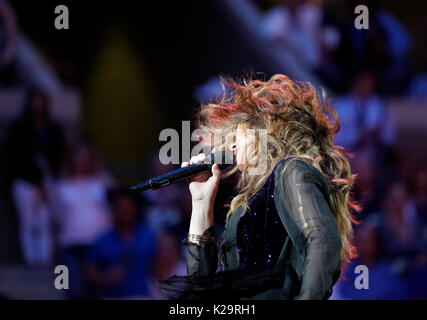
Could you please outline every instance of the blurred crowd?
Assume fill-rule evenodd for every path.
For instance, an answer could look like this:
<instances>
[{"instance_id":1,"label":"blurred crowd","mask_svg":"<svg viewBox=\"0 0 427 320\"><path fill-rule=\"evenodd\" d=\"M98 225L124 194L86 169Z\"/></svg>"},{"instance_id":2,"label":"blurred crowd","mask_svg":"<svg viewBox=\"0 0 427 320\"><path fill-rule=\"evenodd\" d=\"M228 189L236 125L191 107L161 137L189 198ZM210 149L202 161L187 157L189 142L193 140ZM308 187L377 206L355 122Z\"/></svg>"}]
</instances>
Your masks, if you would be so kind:
<instances>
[{"instance_id":1,"label":"blurred crowd","mask_svg":"<svg viewBox=\"0 0 427 320\"><path fill-rule=\"evenodd\" d=\"M264 15L264 31L268 39L276 45L286 46L338 95L333 104L339 116L341 128L334 142L344 147L349 154L353 171L357 176L352 196L361 204L362 211L354 215L360 223L355 228L355 244L359 252L358 257L353 259L342 279L335 285L332 299L427 299L427 159L402 152L396 148L397 137L396 122L387 103L390 96L424 100L427 96L425 72L412 72L410 57L414 42L409 32L392 13L382 9L377 1L349 1L348 6L353 16L343 24L333 12L326 10L322 0L285 0ZM359 4L365 4L369 9L369 29L362 32L354 27L354 8ZM369 290L357 289L354 282L359 274L357 265L366 265L369 271ZM425 143L420 141L420 148L425 150Z\"/></svg>"},{"instance_id":2,"label":"blurred crowd","mask_svg":"<svg viewBox=\"0 0 427 320\"><path fill-rule=\"evenodd\" d=\"M186 185L178 185L134 195L118 183L88 139L67 140L62 126L50 116L50 95L59 88L57 81L37 58L17 26L12 10L5 0L0 0L0 90L12 80L25 89L25 99L20 116L8 125L5 136L0 142L2 153L2 181L4 196L17 220L17 235L22 262L30 267L43 267L61 264L68 266L70 274L70 287L66 296L71 299L133 298L148 299L163 299L153 280L187 274L181 241L186 235L191 211ZM412 71L409 58L413 44L410 33L393 14L381 9L374 0L366 2L370 10L370 29L362 32L354 29L353 20L345 23L324 7L321 0L289 0L281 2L262 16L260 29L269 45L285 47L325 83L337 96L333 103L341 123L341 130L336 137L336 143L345 147L351 155L350 160L356 179L353 195L363 208L355 217L361 223L355 227L355 241L359 254L351 263L343 277L334 288L333 299L427 299L427 161L402 152L396 146L397 139L396 122L387 104L387 96L427 98L427 77L424 70ZM221 90L215 77L193 91L197 101L209 100ZM354 285L356 265L369 267L369 290L357 290ZM170 171L174 167L161 165L156 155L146 166L151 177ZM357 1L348 1L355 6Z\"/></svg>"},{"instance_id":3,"label":"blurred crowd","mask_svg":"<svg viewBox=\"0 0 427 320\"><path fill-rule=\"evenodd\" d=\"M178 239L183 237L183 210L178 198L180 191L175 186L166 193L162 190L146 193L144 198L118 186L111 175L104 169L98 156L89 143L81 142L67 146L61 127L49 117L49 99L39 90L29 90L23 114L10 125L4 143L6 187L19 223L18 233L23 262L32 268L62 264L69 268L71 288L67 292L69 298L75 299L92 298L161 298L152 280L186 272ZM153 174L166 169L153 167Z\"/></svg>"},{"instance_id":4,"label":"blurred crowd","mask_svg":"<svg viewBox=\"0 0 427 320\"><path fill-rule=\"evenodd\" d=\"M363 210L354 215L359 222L355 227L355 244L358 250L358 257L353 258L341 280L335 285L332 299L427 299L427 158L401 152L396 146L397 137L396 122L387 103L390 96L425 100L427 95L424 69L413 73L410 58L413 42L409 32L392 13L382 9L376 1L348 1L351 17L343 23L334 13L326 9L322 0L291 0L283 1L265 14L263 19L264 33L273 45L285 46L306 65L338 95L333 104L339 116L341 128L334 142L344 147L349 154L353 171L357 176L352 194ZM362 32L354 27L354 8L359 4L365 4L369 9L369 29ZM360 272L355 268L359 265L366 265L369 271L369 289L356 289L355 282ZM425 150L425 143L420 141L420 148Z\"/></svg>"},{"instance_id":5,"label":"blurred crowd","mask_svg":"<svg viewBox=\"0 0 427 320\"><path fill-rule=\"evenodd\" d=\"M261 21L260 30L272 46L279 47L284 47L296 57L296 61L309 68L332 90L339 93L345 93L352 84L353 80L361 70L369 70L376 79L378 93L385 95L404 95L423 98L427 97L425 77L425 70L414 71L410 59L414 43L410 33L392 13L382 8L377 0L357 1L359 0L346 1L344 6L346 11L341 15L327 7L324 0L281 0L278 5L267 11ZM369 29L359 30L355 28L354 21L357 16L354 11L357 5L365 5L369 11Z\"/></svg>"},{"instance_id":6,"label":"blurred crowd","mask_svg":"<svg viewBox=\"0 0 427 320\"><path fill-rule=\"evenodd\" d=\"M103 163L102 158L88 139L80 137L71 141L66 136L64 126L52 117L51 100L61 89L60 83L49 66L40 59L38 52L20 31L13 8L7 0L0 2L0 73L1 91L16 87L24 89L24 99L20 115L8 124L0 144L2 152L1 184L4 195L0 200L7 203L2 208L10 208L17 221L16 232L19 244L18 262L32 268L49 268L60 264L68 267L70 284L65 296L70 299L134 298L143 299L164 299L153 281L186 272L180 241L185 235L187 205L184 200L182 187L173 186L167 192L163 190L147 192L143 196L131 192L118 184ZM149 165L152 175L171 170L170 166L162 166L156 156Z\"/></svg>"}]
</instances>

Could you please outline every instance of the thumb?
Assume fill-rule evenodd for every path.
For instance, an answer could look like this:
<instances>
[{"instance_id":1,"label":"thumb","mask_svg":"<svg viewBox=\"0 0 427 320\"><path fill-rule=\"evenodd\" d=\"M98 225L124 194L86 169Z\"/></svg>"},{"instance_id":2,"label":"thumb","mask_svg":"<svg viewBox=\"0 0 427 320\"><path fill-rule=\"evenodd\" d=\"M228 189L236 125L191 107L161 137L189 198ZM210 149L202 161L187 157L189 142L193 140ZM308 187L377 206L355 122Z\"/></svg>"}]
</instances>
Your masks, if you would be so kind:
<instances>
[{"instance_id":1,"label":"thumb","mask_svg":"<svg viewBox=\"0 0 427 320\"><path fill-rule=\"evenodd\" d=\"M221 175L221 171L218 166L219 165L215 164L212 167L212 172L213 176L215 179L219 179Z\"/></svg>"}]
</instances>

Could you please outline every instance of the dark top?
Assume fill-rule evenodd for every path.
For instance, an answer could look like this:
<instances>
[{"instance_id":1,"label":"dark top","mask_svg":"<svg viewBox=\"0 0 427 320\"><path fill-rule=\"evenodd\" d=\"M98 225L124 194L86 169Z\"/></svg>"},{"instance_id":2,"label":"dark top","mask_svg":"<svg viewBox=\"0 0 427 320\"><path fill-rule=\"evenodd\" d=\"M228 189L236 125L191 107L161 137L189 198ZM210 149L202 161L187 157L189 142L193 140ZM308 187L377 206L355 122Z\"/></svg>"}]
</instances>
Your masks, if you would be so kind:
<instances>
[{"instance_id":1,"label":"dark top","mask_svg":"<svg viewBox=\"0 0 427 320\"><path fill-rule=\"evenodd\" d=\"M249 201L249 208L246 212L243 207L239 207L230 217L218 243L203 243L199 245L186 241L187 277L174 276L164 281L159 281L158 286L166 296L172 299L215 299L222 298L227 300L244 299L326 299L331 295L332 287L339 277L341 265L340 257L342 245L335 219L330 209L328 185L322 174L312 166L299 158L288 157L279 162L265 184ZM211 236L215 232L211 226L204 234ZM216 273L219 261L223 270Z\"/></svg>"},{"instance_id":2,"label":"dark top","mask_svg":"<svg viewBox=\"0 0 427 320\"><path fill-rule=\"evenodd\" d=\"M274 265L277 261L283 246L288 236L287 232L280 220L274 201L274 192L275 180L274 174L271 174L264 185L251 199L248 204L249 209L241 215L232 215L233 219L229 221L227 228L231 232L238 232L234 237L231 233L224 232L221 239L236 238L236 247L239 254L239 264L238 268L242 269L263 268L268 268ZM225 255L220 256L225 258Z\"/></svg>"},{"instance_id":3,"label":"dark top","mask_svg":"<svg viewBox=\"0 0 427 320\"><path fill-rule=\"evenodd\" d=\"M39 128L35 127L29 120L23 119L19 119L13 123L8 131L6 139L6 152L7 172L6 176L7 184L10 185L14 179L19 178L36 185L41 185L44 175L46 169L50 170L52 175L55 177L59 175L62 161L65 141L63 131L56 123L49 121Z\"/></svg>"}]
</instances>

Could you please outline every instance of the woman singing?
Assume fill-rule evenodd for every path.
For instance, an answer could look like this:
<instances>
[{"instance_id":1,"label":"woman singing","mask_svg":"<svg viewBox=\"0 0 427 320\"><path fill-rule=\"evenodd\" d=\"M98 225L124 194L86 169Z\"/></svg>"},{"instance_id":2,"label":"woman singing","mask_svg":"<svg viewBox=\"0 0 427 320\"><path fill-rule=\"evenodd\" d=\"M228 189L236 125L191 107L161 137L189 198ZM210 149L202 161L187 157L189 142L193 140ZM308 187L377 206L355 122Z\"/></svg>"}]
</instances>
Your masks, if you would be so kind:
<instances>
[{"instance_id":1,"label":"woman singing","mask_svg":"<svg viewBox=\"0 0 427 320\"><path fill-rule=\"evenodd\" d=\"M232 139L221 140L213 146L217 150L230 150L234 152L236 165L228 174L238 173L239 177L239 193L231 201L224 231L219 239L215 240L213 206L219 184L221 173L217 165L212 166L212 174L199 175L188 182L192 198L192 213L188 237L184 242L186 246L187 276L175 276L157 283L164 294L173 299L328 299L332 292L332 288L355 250L350 243L353 219L350 211L358 208L349 200L349 192L354 179L343 148L335 145L332 137L339 131L339 121L335 111L319 97L313 85L292 81L286 75L277 74L265 82L257 80L246 81L241 85L231 81L225 83L233 89L232 95L225 96L217 103L209 103L201 107L198 119L200 127L211 134L232 135ZM206 155L200 154L181 166L203 161ZM265 149L259 144L264 133ZM259 134L253 139L250 133L258 130Z\"/></svg>"}]
</instances>

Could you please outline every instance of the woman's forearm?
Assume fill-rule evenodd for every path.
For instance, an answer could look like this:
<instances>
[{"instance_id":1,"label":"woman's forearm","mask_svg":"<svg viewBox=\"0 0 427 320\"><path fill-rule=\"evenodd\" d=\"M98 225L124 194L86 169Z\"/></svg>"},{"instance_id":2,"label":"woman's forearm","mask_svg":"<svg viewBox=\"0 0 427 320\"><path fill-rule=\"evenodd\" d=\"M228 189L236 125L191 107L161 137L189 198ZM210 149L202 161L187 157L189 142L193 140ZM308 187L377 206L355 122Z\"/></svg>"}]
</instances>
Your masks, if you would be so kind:
<instances>
[{"instance_id":1,"label":"woman's forearm","mask_svg":"<svg viewBox=\"0 0 427 320\"><path fill-rule=\"evenodd\" d=\"M213 205L212 201L205 200L201 201L194 201L192 204L192 212L189 231L190 234L202 235L208 228L214 225L213 209Z\"/></svg>"},{"instance_id":2,"label":"woman's forearm","mask_svg":"<svg viewBox=\"0 0 427 320\"><path fill-rule=\"evenodd\" d=\"M216 272L218 261L218 253L216 243L206 242L208 243L202 242L195 244L190 242L187 248L186 261L187 259L187 274L190 276L205 276L212 275ZM189 234L202 235L209 237L214 236L213 226L214 222L213 213L213 201L193 201L193 206Z\"/></svg>"}]
</instances>

